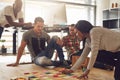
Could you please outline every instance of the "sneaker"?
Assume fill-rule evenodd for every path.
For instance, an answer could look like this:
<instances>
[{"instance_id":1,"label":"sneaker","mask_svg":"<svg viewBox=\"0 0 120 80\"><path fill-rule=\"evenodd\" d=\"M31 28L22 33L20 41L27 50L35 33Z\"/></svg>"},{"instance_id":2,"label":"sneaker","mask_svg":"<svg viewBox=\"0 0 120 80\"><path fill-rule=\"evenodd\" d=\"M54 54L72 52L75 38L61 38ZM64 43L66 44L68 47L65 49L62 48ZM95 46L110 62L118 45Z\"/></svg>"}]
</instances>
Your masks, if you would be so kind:
<instances>
[{"instance_id":1,"label":"sneaker","mask_svg":"<svg viewBox=\"0 0 120 80\"><path fill-rule=\"evenodd\" d=\"M52 69L56 67L54 66L45 66L45 68L50 69Z\"/></svg>"},{"instance_id":2,"label":"sneaker","mask_svg":"<svg viewBox=\"0 0 120 80\"><path fill-rule=\"evenodd\" d=\"M58 67L62 64L58 61L52 61L52 65L56 67Z\"/></svg>"},{"instance_id":3,"label":"sneaker","mask_svg":"<svg viewBox=\"0 0 120 80\"><path fill-rule=\"evenodd\" d=\"M70 69L71 67L69 63L67 63L69 62L65 60L64 62L63 60L61 67L67 68Z\"/></svg>"},{"instance_id":4,"label":"sneaker","mask_svg":"<svg viewBox=\"0 0 120 80\"><path fill-rule=\"evenodd\" d=\"M56 67L58 67L69 68L67 69L71 68L70 64L66 61L61 62L59 61L52 61L52 65Z\"/></svg>"},{"instance_id":5,"label":"sneaker","mask_svg":"<svg viewBox=\"0 0 120 80\"><path fill-rule=\"evenodd\" d=\"M63 65L68 66L69 66L68 61L64 60L66 61L63 61Z\"/></svg>"}]
</instances>

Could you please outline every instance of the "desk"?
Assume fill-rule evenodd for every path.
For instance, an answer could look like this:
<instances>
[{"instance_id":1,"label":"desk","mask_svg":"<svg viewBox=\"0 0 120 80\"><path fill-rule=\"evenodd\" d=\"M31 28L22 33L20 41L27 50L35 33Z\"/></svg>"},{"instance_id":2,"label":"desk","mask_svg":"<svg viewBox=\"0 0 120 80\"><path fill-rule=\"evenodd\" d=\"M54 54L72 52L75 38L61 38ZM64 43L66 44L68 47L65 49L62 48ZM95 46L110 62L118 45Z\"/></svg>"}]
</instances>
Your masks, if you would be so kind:
<instances>
[{"instance_id":1,"label":"desk","mask_svg":"<svg viewBox=\"0 0 120 80\"><path fill-rule=\"evenodd\" d=\"M15 56L17 52L16 46L17 48L16 44L17 46L17 38L16 40L17 34L19 31L17 30L20 30L16 28L13 33L13 51L12 51ZM65 26L65 30L64 30L64 28L59 27L61 26L58 27L46 27L43 29L47 32L61 32L62 29L63 29L63 31L65 31L67 32L66 28L67 29ZM33 28L33 26L29 27L22 27L22 30L28 30Z\"/></svg>"},{"instance_id":2,"label":"desk","mask_svg":"<svg viewBox=\"0 0 120 80\"><path fill-rule=\"evenodd\" d=\"M87 57L80 67L81 70L81 67L87 67L89 61L89 57ZM80 56L72 56L72 65L74 65L76 61L77 61Z\"/></svg>"}]
</instances>

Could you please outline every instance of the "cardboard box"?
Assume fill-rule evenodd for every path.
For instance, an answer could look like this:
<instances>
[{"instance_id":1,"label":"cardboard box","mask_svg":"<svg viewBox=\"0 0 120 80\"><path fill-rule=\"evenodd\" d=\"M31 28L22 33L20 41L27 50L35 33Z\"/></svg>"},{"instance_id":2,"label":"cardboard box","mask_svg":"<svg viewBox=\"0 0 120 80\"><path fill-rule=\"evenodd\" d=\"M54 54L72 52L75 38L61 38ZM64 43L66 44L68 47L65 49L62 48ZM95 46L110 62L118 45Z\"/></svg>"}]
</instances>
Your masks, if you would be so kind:
<instances>
[{"instance_id":1,"label":"cardboard box","mask_svg":"<svg viewBox=\"0 0 120 80\"><path fill-rule=\"evenodd\" d=\"M89 61L89 57L87 57L83 63L80 67L80 68L83 67L87 67ZM73 66L80 56L72 56L72 66Z\"/></svg>"}]
</instances>

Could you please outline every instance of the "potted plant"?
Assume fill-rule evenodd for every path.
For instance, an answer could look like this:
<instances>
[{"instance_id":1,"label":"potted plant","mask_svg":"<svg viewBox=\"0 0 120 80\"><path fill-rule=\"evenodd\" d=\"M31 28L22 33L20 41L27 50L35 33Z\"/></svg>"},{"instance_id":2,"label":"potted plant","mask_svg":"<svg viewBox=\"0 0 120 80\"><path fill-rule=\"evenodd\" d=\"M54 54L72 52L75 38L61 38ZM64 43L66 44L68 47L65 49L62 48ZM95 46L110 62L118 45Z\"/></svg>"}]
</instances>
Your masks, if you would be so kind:
<instances>
[{"instance_id":1,"label":"potted plant","mask_svg":"<svg viewBox=\"0 0 120 80\"><path fill-rule=\"evenodd\" d=\"M4 43L6 40L0 40L1 44L2 42L1 49L2 54L5 54L7 52L7 48L6 50Z\"/></svg>"}]
</instances>

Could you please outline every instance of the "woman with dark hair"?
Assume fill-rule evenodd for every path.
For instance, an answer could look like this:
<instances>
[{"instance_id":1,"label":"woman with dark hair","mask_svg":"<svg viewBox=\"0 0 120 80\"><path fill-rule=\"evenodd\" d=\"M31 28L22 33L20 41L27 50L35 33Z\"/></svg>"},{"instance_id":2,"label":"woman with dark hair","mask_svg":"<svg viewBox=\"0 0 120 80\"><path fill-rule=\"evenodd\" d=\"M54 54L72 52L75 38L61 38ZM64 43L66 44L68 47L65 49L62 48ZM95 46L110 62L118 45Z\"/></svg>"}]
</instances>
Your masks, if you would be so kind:
<instances>
[{"instance_id":1,"label":"woman with dark hair","mask_svg":"<svg viewBox=\"0 0 120 80\"><path fill-rule=\"evenodd\" d=\"M106 63L110 65L115 66L114 76L115 80L120 80L120 75L119 77L120 73L120 32L119 32L112 30L101 27L96 27L92 25L92 24L87 21L83 20L81 20L77 22L76 26L75 26L78 32L78 35L81 34L83 35L83 39L86 38L85 48L84 49L82 53L80 58L77 61L72 67L71 69L66 69L61 72L66 73L71 73L77 69L83 62L87 57L91 50L91 54L89 62L87 68L84 72L79 78L79 79L84 78L88 78L88 75L90 71L93 67L96 60Z\"/></svg>"}]
</instances>

